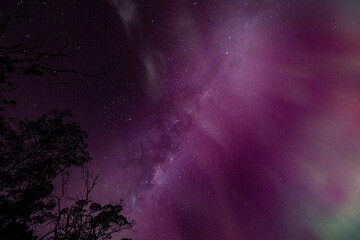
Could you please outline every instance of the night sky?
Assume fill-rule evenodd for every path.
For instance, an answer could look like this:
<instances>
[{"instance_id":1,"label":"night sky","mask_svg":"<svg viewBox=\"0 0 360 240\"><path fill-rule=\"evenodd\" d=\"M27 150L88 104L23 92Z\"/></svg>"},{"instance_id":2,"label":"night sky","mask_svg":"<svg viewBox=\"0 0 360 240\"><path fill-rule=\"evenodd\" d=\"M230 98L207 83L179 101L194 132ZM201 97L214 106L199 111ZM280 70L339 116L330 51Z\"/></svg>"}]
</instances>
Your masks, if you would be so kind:
<instances>
[{"instance_id":1,"label":"night sky","mask_svg":"<svg viewBox=\"0 0 360 240\"><path fill-rule=\"evenodd\" d=\"M225 240L360 240L360 0L355 0L214 0L210 1L166 0L91 0L24 1L2 0L0 4L1 17L20 9L31 18L14 23L20 32L26 31L31 39L44 39L42 49L55 50L62 46L72 26L69 49L82 50L78 55L54 62L55 66L72 68L89 73L107 72L103 79L88 78L70 74L61 75L62 80L71 84L73 89L50 77L32 78L15 77L20 89L16 94L17 106L8 110L9 115L34 118L55 108L73 110L74 118L88 134L89 151L93 159L91 167L105 179L96 188L95 199L106 202L124 199L127 216L136 222L134 231L123 234L138 240L191 240ZM76 191L81 187L75 176L68 191Z\"/></svg>"}]
</instances>

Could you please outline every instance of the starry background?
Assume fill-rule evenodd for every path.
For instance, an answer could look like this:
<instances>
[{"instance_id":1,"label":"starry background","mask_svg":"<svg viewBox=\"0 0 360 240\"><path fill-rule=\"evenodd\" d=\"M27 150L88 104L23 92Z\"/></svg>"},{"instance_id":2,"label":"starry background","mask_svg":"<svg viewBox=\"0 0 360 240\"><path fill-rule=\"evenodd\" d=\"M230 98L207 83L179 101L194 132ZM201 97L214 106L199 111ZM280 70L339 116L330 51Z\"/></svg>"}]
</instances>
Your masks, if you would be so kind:
<instances>
[{"instance_id":1,"label":"starry background","mask_svg":"<svg viewBox=\"0 0 360 240\"><path fill-rule=\"evenodd\" d=\"M51 78L17 79L20 88L16 97L18 105L9 111L9 115L35 117L54 108L73 110L75 118L89 135L89 151L93 158L92 169L104 178L96 190L95 198L100 201L113 201L120 198L125 200L127 216L136 221L135 231L124 234L139 240L156 239L235 239L254 240L263 239L353 240L360 239L360 4L358 0L299 0L289 1L281 0L165 1L115 0L7 1L0 3L0 13L2 17L20 8L32 17L17 25L19 30L25 30L32 39L46 39L42 46L45 50L56 49L62 45L69 29L73 26L69 48L82 50L77 56L56 62L57 66L72 67L92 74L106 69L107 73L103 80L66 75L61 78L77 88L70 88ZM75 176L68 191L76 191L80 186Z\"/></svg>"}]
</instances>

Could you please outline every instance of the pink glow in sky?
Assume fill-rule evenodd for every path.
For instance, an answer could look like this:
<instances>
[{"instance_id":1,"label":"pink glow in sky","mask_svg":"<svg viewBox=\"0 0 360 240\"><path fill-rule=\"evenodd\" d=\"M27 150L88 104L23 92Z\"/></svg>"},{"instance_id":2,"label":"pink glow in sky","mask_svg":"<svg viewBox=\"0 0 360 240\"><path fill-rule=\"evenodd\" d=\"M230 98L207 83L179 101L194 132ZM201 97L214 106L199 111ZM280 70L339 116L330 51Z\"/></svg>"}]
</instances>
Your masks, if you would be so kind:
<instances>
[{"instance_id":1,"label":"pink glow in sky","mask_svg":"<svg viewBox=\"0 0 360 240\"><path fill-rule=\"evenodd\" d=\"M360 218L360 169L359 165L360 123L360 6L358 1L204 1L141 4L131 0L122 1L112 0L113 5L125 27L130 41L136 36L141 39L134 48L141 63L139 74L143 77L150 108L160 118L155 124L147 122L147 118L139 120L144 128L132 132L133 158L126 167L128 179L139 179L135 189L132 180L129 188L132 198L131 214L137 223L135 236L139 239L325 239L358 239ZM154 21L152 30L143 29L143 21ZM153 14L143 14L150 8Z\"/></svg>"},{"instance_id":2,"label":"pink glow in sky","mask_svg":"<svg viewBox=\"0 0 360 240\"><path fill-rule=\"evenodd\" d=\"M92 168L104 178L96 190L95 198L105 202L123 198L126 206L126 215L135 221L134 232L126 232L120 237L131 237L135 240L216 240L360 240L360 0L200 0L196 1L164 0L109 0L88 2L84 1L9 1L3 3L8 13L20 5L34 16L25 26L26 32L34 32L34 40L45 36L51 49L58 49L57 40L61 43L69 28L75 25L70 41L72 47L81 46L82 54L59 64L91 73L104 69L109 71L103 81L64 76L63 80L74 84L77 90L67 88L57 81L18 81L21 89L17 94L18 105L8 110L9 115L36 117L52 108L73 109L74 118L89 135L89 152L93 157ZM76 177L68 192L78 192L79 186Z\"/></svg>"}]
</instances>

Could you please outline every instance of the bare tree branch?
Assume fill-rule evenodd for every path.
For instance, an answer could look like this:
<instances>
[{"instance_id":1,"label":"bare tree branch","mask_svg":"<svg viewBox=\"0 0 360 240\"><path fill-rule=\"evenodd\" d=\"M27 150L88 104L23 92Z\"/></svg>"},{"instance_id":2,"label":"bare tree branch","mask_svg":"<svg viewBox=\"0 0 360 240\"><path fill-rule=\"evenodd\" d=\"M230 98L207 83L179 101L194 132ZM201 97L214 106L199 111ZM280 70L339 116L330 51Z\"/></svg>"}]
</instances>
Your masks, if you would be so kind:
<instances>
[{"instance_id":1,"label":"bare tree branch","mask_svg":"<svg viewBox=\"0 0 360 240\"><path fill-rule=\"evenodd\" d=\"M38 43L45 40L30 40L28 34L24 32L20 40L16 41L9 36L8 31L16 29L9 26L17 19L26 19L30 16L20 14L21 11L16 11L8 16L4 21L0 22L0 91L6 91L19 89L14 86L13 80L9 79L9 75L16 73L23 75L43 76L45 74L51 76L61 83L71 88L76 89L74 85L62 79L62 74L74 74L83 77L102 79L105 75L104 71L99 73L91 74L70 68L56 68L51 62L55 60L74 56L81 51L75 50L69 50L70 37L73 31L73 27L72 26L64 38L64 44L54 51L44 51L39 49ZM13 105L17 103L12 103L3 97L0 97L0 105ZM5 108L0 107L0 111Z\"/></svg>"},{"instance_id":2,"label":"bare tree branch","mask_svg":"<svg viewBox=\"0 0 360 240\"><path fill-rule=\"evenodd\" d=\"M132 227L134 223L127 220L121 213L123 207L122 200L114 204L109 204L102 206L91 198L91 194L97 184L100 180L98 175L96 175L90 171L88 165L81 166L81 179L84 186L84 192L75 197L67 198L72 202L71 206L62 209L60 202L64 195L64 189L67 182L63 180L62 185L62 190L59 196L56 197L58 206L57 211L50 216L48 221L53 227L39 239L46 240L54 239L58 240L73 239L90 239L88 240L110 239L113 234L121 232Z\"/></svg>"}]
</instances>

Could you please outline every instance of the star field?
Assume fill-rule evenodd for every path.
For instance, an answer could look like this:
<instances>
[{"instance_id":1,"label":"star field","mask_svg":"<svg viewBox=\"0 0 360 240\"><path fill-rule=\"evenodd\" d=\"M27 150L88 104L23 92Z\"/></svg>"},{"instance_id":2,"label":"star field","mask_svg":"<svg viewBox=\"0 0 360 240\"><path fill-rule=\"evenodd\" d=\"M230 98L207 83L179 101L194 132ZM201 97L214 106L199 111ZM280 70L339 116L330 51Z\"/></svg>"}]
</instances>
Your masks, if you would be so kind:
<instances>
[{"instance_id":1,"label":"star field","mask_svg":"<svg viewBox=\"0 0 360 240\"><path fill-rule=\"evenodd\" d=\"M33 16L22 27L35 38L47 39L44 49L59 46L70 28L74 28L70 39L72 48L80 49L81 53L74 58L57 62L61 66L70 66L86 72L108 71L103 80L66 75L63 80L70 83L77 89L68 88L55 80L34 79L24 80L18 79L21 88L17 94L18 104L9 114L34 117L53 108L72 109L75 118L89 135L89 151L93 158L92 168L105 179L98 186L95 197L102 201L124 199L128 216L136 221L135 232L127 233L134 239L184 239L305 240L358 239L360 218L360 141L360 41L360 5L358 1L284 0L162 1L110 0L84 2L74 1L22 1L4 3L3 16L21 6ZM70 188L76 191L79 185L75 177Z\"/></svg>"}]
</instances>

